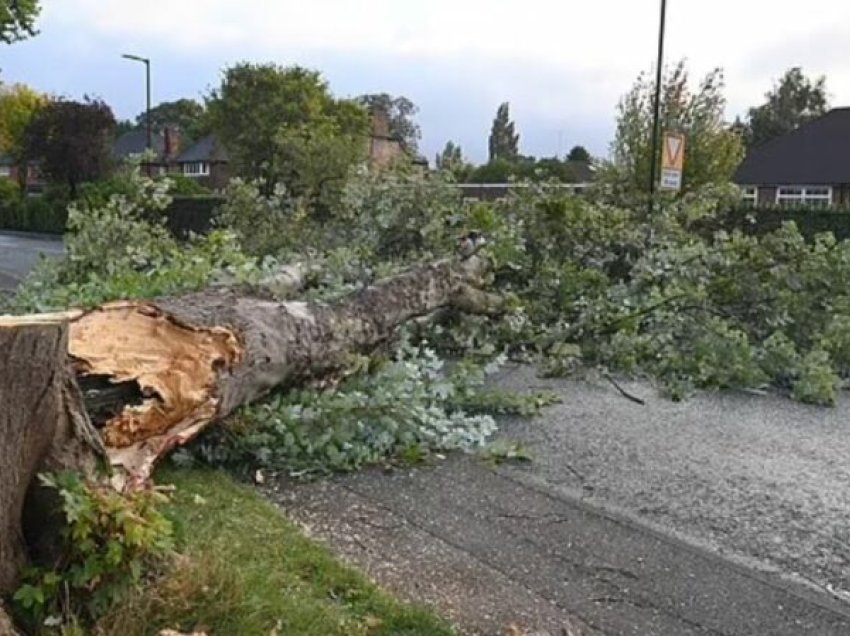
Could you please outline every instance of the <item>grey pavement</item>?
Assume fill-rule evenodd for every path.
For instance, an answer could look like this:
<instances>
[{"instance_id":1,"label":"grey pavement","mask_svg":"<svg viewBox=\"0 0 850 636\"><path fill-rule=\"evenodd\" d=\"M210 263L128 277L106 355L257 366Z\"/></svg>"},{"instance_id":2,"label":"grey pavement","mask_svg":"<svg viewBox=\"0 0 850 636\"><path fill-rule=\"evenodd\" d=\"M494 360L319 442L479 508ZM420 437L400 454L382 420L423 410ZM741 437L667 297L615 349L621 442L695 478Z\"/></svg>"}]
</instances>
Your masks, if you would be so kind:
<instances>
[{"instance_id":1,"label":"grey pavement","mask_svg":"<svg viewBox=\"0 0 850 636\"><path fill-rule=\"evenodd\" d=\"M555 388L564 401L538 419L506 421L502 435L525 442L535 459L530 465L493 468L474 458L456 456L434 467L386 472L376 470L302 486L277 481L273 495L291 515L338 552L405 597L427 601L454 619L466 633L497 634L509 624L553 634L720 635L850 634L850 401L831 409L804 406L780 397L732 393L704 394L682 403L669 402L645 384L631 383L625 388L648 401L643 407L625 399L606 382L539 380L529 367L514 367L503 373L499 383L521 389Z\"/></svg>"},{"instance_id":2,"label":"grey pavement","mask_svg":"<svg viewBox=\"0 0 850 636\"><path fill-rule=\"evenodd\" d=\"M63 254L64 249L61 237L54 237L42 235L29 235L20 233L0 232L0 290L11 290L34 268L42 254L48 257L57 258Z\"/></svg>"}]
</instances>

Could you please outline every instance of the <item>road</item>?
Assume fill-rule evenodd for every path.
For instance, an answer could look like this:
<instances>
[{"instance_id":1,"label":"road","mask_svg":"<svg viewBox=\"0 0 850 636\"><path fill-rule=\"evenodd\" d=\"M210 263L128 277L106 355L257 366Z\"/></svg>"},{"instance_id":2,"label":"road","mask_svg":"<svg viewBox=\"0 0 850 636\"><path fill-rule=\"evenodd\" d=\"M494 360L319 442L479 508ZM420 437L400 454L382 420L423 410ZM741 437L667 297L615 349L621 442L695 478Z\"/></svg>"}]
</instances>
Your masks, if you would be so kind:
<instances>
[{"instance_id":1,"label":"road","mask_svg":"<svg viewBox=\"0 0 850 636\"><path fill-rule=\"evenodd\" d=\"M48 257L60 257L64 250L63 245L60 238L37 235L27 235L15 233L0 232L0 290L12 290L37 263L42 254Z\"/></svg>"},{"instance_id":2,"label":"road","mask_svg":"<svg viewBox=\"0 0 850 636\"><path fill-rule=\"evenodd\" d=\"M491 467L473 458L453 457L436 466L396 471L369 471L318 484L275 483L271 496L293 517L343 555L402 596L429 601L472 634L498 634L511 624L545 633L677 636L703 634L730 636L850 635L850 399L833 409L805 406L778 396L712 392L675 404L642 383L626 383L624 388L646 400L645 407L625 399L605 381L541 380L529 366L507 368L498 382L513 389L550 388L563 400L538 419L506 421L502 435L525 444L534 459L529 465Z\"/></svg>"}]
</instances>

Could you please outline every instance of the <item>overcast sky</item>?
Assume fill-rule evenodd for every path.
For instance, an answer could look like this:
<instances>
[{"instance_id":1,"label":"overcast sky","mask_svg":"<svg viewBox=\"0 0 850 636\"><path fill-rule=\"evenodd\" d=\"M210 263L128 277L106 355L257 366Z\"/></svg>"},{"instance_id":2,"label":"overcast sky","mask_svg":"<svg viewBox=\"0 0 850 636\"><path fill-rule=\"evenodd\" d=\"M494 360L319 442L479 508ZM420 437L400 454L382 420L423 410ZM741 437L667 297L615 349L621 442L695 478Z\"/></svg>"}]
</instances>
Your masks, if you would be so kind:
<instances>
[{"instance_id":1,"label":"overcast sky","mask_svg":"<svg viewBox=\"0 0 850 636\"><path fill-rule=\"evenodd\" d=\"M133 118L144 106L143 69L119 58L123 51L152 57L154 102L203 95L218 82L220 68L237 61L296 63L321 70L339 97L379 91L405 95L419 105L424 151L430 159L451 138L474 160L485 160L489 127L499 102L510 101L523 153L549 156L581 143L598 155L607 155L618 97L628 90L638 72L652 68L656 45L659 0L231 0L44 0L39 37L0 50L0 68L4 82L23 82L43 91L73 97L92 94L110 103L119 118ZM801 64L808 75L826 74L832 105L850 105L850 2L841 0L701 0L668 0L668 61L686 57L693 75L700 75L718 65L726 71L729 118L753 106L788 67Z\"/></svg>"}]
</instances>

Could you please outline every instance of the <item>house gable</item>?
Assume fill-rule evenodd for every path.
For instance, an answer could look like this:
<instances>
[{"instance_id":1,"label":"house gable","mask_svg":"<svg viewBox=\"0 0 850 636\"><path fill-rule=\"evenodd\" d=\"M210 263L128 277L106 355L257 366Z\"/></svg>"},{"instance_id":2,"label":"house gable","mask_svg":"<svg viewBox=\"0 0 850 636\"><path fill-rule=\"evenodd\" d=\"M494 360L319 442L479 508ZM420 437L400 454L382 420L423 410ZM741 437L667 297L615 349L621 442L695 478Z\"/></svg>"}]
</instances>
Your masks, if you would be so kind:
<instances>
[{"instance_id":1,"label":"house gable","mask_svg":"<svg viewBox=\"0 0 850 636\"><path fill-rule=\"evenodd\" d=\"M825 185L850 184L850 108L838 108L830 111L821 117L751 150L734 175L733 180L738 185Z\"/></svg>"}]
</instances>

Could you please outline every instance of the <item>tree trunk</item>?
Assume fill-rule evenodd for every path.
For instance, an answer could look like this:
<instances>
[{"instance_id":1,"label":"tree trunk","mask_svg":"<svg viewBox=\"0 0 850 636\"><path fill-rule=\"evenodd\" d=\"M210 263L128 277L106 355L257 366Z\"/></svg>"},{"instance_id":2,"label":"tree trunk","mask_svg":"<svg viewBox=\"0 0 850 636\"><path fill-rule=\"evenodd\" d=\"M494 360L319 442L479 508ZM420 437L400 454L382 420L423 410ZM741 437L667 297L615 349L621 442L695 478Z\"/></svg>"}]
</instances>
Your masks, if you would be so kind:
<instances>
[{"instance_id":1,"label":"tree trunk","mask_svg":"<svg viewBox=\"0 0 850 636\"><path fill-rule=\"evenodd\" d=\"M213 421L268 394L275 387L296 385L343 368L353 353L367 352L389 339L400 324L450 306L466 312L500 312L502 300L477 288L485 268L484 260L475 257L426 265L373 285L332 304L270 301L223 288L151 302L117 302L71 317L70 350L78 377L84 384L91 379L122 385L123 401L97 421L112 465L119 469L117 478L147 480L156 461L171 449L190 440ZM87 391L87 403L97 395L98 390Z\"/></svg>"},{"instance_id":2,"label":"tree trunk","mask_svg":"<svg viewBox=\"0 0 850 636\"><path fill-rule=\"evenodd\" d=\"M19 632L15 630L14 626L10 618L5 611L1 600L0 603L0 636L19 636Z\"/></svg>"},{"instance_id":3,"label":"tree trunk","mask_svg":"<svg viewBox=\"0 0 850 636\"><path fill-rule=\"evenodd\" d=\"M98 436L88 419L68 362L68 323L60 316L43 315L29 318L0 318L0 463L3 478L0 484L0 595L12 591L16 585L19 568L26 560L27 553L21 520L28 494L37 497L37 489L30 489L38 471L59 471L70 468L90 472L94 469L100 445Z\"/></svg>"},{"instance_id":4,"label":"tree trunk","mask_svg":"<svg viewBox=\"0 0 850 636\"><path fill-rule=\"evenodd\" d=\"M373 285L332 304L272 301L225 288L154 301L121 301L87 311L75 310L60 314L0 318L0 534L0 596L14 590L19 570L31 550L50 547L51 507L34 481L38 472L74 469L93 475L98 458L105 455L114 468L113 484L120 489L148 479L156 461L176 446L186 443L212 422L268 394L274 387L295 385L343 369L353 353L369 352L391 337L395 329L404 322L449 307L469 312L495 313L502 309L502 299L477 289L485 262L475 256L461 261L443 261L423 266ZM289 277L277 282L289 286Z\"/></svg>"}]
</instances>

